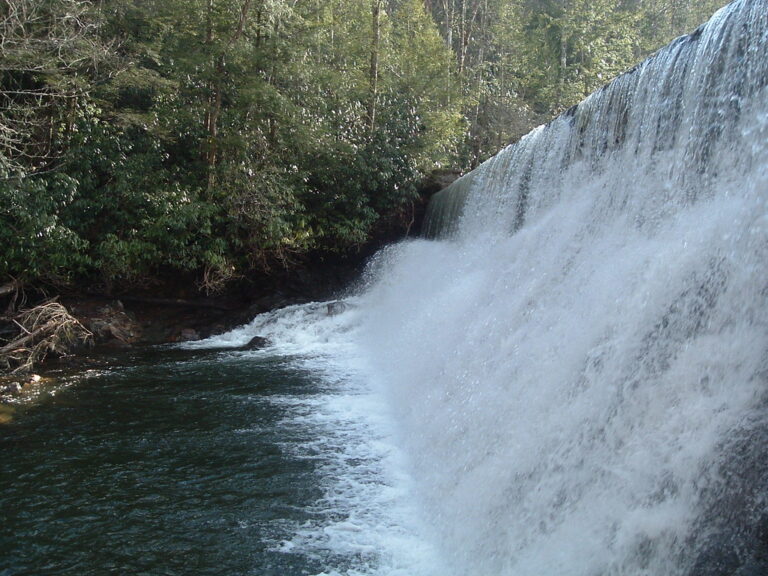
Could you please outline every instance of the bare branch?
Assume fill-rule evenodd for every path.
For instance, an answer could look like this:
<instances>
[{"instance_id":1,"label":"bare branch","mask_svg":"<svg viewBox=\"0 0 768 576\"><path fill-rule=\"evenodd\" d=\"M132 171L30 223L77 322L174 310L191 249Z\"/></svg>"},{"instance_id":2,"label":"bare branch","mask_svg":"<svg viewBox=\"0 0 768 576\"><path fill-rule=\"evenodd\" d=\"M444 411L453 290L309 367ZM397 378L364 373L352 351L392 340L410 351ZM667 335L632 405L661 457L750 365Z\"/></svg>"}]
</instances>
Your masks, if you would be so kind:
<instances>
[{"instance_id":1,"label":"bare branch","mask_svg":"<svg viewBox=\"0 0 768 576\"><path fill-rule=\"evenodd\" d=\"M0 347L0 362L15 372L28 372L35 364L40 362L50 353L61 355L66 354L70 348L80 342L87 342L92 338L92 334L60 304L53 299L33 308L21 312L12 320L22 329L22 333L10 342Z\"/></svg>"}]
</instances>

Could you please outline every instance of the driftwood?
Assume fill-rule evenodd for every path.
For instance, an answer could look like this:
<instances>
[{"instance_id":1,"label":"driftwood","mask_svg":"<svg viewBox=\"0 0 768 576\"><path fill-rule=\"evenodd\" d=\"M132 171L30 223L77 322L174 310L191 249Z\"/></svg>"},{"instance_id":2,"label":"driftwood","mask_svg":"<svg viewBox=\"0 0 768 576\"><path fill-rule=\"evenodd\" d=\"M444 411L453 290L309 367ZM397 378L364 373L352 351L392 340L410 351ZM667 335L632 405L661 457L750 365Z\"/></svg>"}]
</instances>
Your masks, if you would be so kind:
<instances>
[{"instance_id":1,"label":"driftwood","mask_svg":"<svg viewBox=\"0 0 768 576\"><path fill-rule=\"evenodd\" d=\"M93 335L59 303L53 300L20 312L10 320L20 329L18 335L0 347L0 366L15 373L29 371L37 363L41 362L49 354L65 355L74 345L89 341Z\"/></svg>"}]
</instances>

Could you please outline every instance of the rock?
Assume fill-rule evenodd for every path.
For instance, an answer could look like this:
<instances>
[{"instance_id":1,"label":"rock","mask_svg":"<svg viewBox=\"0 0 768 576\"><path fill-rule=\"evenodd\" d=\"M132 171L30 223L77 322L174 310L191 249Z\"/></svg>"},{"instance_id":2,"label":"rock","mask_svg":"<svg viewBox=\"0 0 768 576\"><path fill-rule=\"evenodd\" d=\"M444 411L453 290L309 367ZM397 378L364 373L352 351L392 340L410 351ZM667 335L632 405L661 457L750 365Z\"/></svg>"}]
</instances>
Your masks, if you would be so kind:
<instances>
[{"instance_id":1,"label":"rock","mask_svg":"<svg viewBox=\"0 0 768 576\"><path fill-rule=\"evenodd\" d=\"M255 336L246 344L238 348L241 350L257 350L265 348L270 345L270 341L263 337L259 336Z\"/></svg>"},{"instance_id":2,"label":"rock","mask_svg":"<svg viewBox=\"0 0 768 576\"><path fill-rule=\"evenodd\" d=\"M765 576L768 572L768 561L750 561L735 572L733 576Z\"/></svg>"},{"instance_id":3,"label":"rock","mask_svg":"<svg viewBox=\"0 0 768 576\"><path fill-rule=\"evenodd\" d=\"M706 549L699 553L689 576L732 576L740 566L738 553L733 544L726 539L720 539L714 538L708 545Z\"/></svg>"},{"instance_id":4,"label":"rock","mask_svg":"<svg viewBox=\"0 0 768 576\"><path fill-rule=\"evenodd\" d=\"M334 301L336 302L331 302L327 304L327 315L332 316L338 315L346 311L348 306L345 302L341 301Z\"/></svg>"},{"instance_id":5,"label":"rock","mask_svg":"<svg viewBox=\"0 0 768 576\"><path fill-rule=\"evenodd\" d=\"M20 393L22 389L22 385L21 384L17 382L13 382L4 388L3 392L6 393L15 394Z\"/></svg>"},{"instance_id":6,"label":"rock","mask_svg":"<svg viewBox=\"0 0 768 576\"><path fill-rule=\"evenodd\" d=\"M141 330L136 321L126 313L121 302L117 301L114 306L110 305L103 306L96 311L96 314L87 319L87 325L97 342L110 343L114 343L126 345L131 344L137 341Z\"/></svg>"},{"instance_id":7,"label":"rock","mask_svg":"<svg viewBox=\"0 0 768 576\"><path fill-rule=\"evenodd\" d=\"M125 343L129 343L133 336L132 331L124 325L115 323L108 325L108 330L112 337L120 341Z\"/></svg>"},{"instance_id":8,"label":"rock","mask_svg":"<svg viewBox=\"0 0 768 576\"><path fill-rule=\"evenodd\" d=\"M179 340L184 341L192 341L199 340L200 336L198 332L191 328L185 328L181 330Z\"/></svg>"}]
</instances>

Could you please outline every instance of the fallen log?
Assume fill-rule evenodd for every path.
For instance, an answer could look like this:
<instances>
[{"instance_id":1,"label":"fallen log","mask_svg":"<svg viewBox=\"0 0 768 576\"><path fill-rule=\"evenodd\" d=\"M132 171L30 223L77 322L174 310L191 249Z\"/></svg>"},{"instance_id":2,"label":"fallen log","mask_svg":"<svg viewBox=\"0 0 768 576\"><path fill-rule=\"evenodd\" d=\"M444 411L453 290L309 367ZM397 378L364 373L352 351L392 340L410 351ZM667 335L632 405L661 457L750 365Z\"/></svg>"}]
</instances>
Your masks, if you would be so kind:
<instances>
[{"instance_id":1,"label":"fallen log","mask_svg":"<svg viewBox=\"0 0 768 576\"><path fill-rule=\"evenodd\" d=\"M13 340L8 344L0 348L0 356L10 354L16 352L25 348L27 344L44 334L48 328L48 326L43 326L34 332L28 333L24 336L19 337Z\"/></svg>"}]
</instances>

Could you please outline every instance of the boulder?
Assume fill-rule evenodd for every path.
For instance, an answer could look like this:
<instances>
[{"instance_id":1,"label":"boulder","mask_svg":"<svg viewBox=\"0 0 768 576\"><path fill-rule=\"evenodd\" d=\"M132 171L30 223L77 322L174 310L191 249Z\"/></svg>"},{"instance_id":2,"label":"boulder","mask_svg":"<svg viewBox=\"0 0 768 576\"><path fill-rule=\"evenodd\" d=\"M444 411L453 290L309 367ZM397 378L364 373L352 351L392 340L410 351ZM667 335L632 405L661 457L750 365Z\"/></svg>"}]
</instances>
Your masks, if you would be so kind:
<instances>
[{"instance_id":1,"label":"boulder","mask_svg":"<svg viewBox=\"0 0 768 576\"><path fill-rule=\"evenodd\" d=\"M117 301L112 305L101 306L93 315L86 315L85 322L88 328L93 334L97 343L114 343L126 345L135 343L139 338L141 329L137 322L125 311L121 302Z\"/></svg>"},{"instance_id":2,"label":"boulder","mask_svg":"<svg viewBox=\"0 0 768 576\"><path fill-rule=\"evenodd\" d=\"M270 341L266 338L259 336L254 336L248 343L244 345L239 347L238 349L243 350L257 350L265 348L270 345Z\"/></svg>"}]
</instances>

